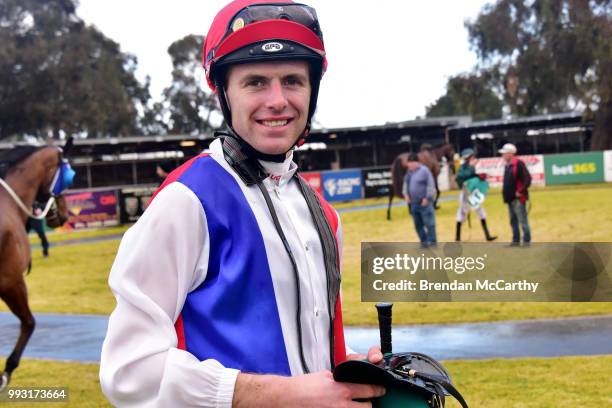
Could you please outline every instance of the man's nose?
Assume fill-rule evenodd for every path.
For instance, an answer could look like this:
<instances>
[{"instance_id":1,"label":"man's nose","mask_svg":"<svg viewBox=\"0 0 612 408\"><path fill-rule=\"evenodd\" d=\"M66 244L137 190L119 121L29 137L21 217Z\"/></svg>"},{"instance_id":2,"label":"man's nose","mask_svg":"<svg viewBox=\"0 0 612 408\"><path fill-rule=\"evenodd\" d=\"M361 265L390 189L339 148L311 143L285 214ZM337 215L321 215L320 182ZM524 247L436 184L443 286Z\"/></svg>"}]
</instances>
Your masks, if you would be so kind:
<instances>
[{"instance_id":1,"label":"man's nose","mask_svg":"<svg viewBox=\"0 0 612 408\"><path fill-rule=\"evenodd\" d=\"M288 102L282 85L279 80L273 80L270 85L268 97L266 103L267 107L276 111L283 110L287 106Z\"/></svg>"}]
</instances>

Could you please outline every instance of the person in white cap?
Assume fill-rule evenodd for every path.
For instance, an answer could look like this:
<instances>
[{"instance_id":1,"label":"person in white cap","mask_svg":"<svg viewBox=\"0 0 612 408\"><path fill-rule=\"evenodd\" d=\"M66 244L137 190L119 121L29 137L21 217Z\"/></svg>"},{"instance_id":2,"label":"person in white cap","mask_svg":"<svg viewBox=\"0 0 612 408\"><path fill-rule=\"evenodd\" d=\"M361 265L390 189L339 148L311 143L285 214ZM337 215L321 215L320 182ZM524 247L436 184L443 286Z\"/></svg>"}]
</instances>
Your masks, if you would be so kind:
<instances>
[{"instance_id":1,"label":"person in white cap","mask_svg":"<svg viewBox=\"0 0 612 408\"><path fill-rule=\"evenodd\" d=\"M531 184L531 176L527 167L523 161L515 157L517 150L516 146L510 143L506 143L499 151L502 155L505 162L502 196L504 201L508 206L509 212L510 222L512 229L512 245L520 245L520 235L519 223L523 233L523 241L525 245L529 245L531 238L531 233L528 221L528 216L526 208L526 203L529 199L528 190Z\"/></svg>"}]
</instances>

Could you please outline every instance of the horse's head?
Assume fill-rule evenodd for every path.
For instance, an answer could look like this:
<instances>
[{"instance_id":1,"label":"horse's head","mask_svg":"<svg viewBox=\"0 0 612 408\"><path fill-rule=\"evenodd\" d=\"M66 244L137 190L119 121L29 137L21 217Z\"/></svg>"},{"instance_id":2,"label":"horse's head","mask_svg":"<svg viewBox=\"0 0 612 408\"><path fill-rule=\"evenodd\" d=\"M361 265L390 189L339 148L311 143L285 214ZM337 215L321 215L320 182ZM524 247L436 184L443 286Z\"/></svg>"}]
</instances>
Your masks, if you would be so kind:
<instances>
[{"instance_id":1,"label":"horse's head","mask_svg":"<svg viewBox=\"0 0 612 408\"><path fill-rule=\"evenodd\" d=\"M445 158L453 175L455 172L455 167L454 165L456 156L456 152L453 145L449 143L444 143L446 144L441 145L439 149L439 160Z\"/></svg>"},{"instance_id":2,"label":"horse's head","mask_svg":"<svg viewBox=\"0 0 612 408\"><path fill-rule=\"evenodd\" d=\"M63 225L68 219L68 209L66 201L64 196L60 195L55 197L55 204L52 206L47 214L46 219L47 226L51 228L57 228Z\"/></svg>"},{"instance_id":3,"label":"horse's head","mask_svg":"<svg viewBox=\"0 0 612 408\"><path fill-rule=\"evenodd\" d=\"M64 148L50 147L43 148L38 154L40 155L40 162L43 166L43 179L39 186L36 197L36 200L41 203L48 203L52 199L53 203L50 208L46 216L47 225L52 228L56 228L61 226L68 220L68 207L63 193L72 185L75 173L70 166L66 156L72 144L72 139L69 139Z\"/></svg>"}]
</instances>

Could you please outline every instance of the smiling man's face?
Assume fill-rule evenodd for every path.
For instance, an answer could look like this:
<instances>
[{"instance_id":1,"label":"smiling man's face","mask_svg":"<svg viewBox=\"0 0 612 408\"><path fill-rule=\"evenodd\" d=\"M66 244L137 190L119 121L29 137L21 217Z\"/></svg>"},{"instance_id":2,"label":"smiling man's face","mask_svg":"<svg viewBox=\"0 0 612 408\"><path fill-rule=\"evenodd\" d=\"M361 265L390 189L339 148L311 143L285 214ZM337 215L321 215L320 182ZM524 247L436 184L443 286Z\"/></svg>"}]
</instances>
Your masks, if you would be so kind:
<instances>
[{"instance_id":1,"label":"smiling man's face","mask_svg":"<svg viewBox=\"0 0 612 408\"><path fill-rule=\"evenodd\" d=\"M253 63L235 65L228 70L226 92L229 106L231 111L232 125L237 134L258 151L268 154L281 154L287 152L294 144L305 128L307 120L311 90L308 64L303 61L291 61L289 62Z\"/></svg>"}]
</instances>

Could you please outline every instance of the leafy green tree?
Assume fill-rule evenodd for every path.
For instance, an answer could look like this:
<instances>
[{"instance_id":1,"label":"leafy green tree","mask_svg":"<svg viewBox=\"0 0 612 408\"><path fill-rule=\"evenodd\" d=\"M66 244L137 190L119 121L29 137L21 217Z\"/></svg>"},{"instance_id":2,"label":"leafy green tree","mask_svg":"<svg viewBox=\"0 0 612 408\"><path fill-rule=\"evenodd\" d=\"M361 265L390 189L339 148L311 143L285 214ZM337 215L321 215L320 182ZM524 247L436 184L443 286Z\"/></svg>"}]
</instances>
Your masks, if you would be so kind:
<instances>
[{"instance_id":1,"label":"leafy green tree","mask_svg":"<svg viewBox=\"0 0 612 408\"><path fill-rule=\"evenodd\" d=\"M113 135L126 135L136 131L139 110L143 111L150 97L147 84L141 84L135 77L137 62L135 57L121 52L118 44L107 38L94 27L88 27L78 18L74 0L0 0L0 109L0 138L24 134L59 137L60 133L73 134L86 134L90 137Z\"/></svg>"},{"instance_id":2,"label":"leafy green tree","mask_svg":"<svg viewBox=\"0 0 612 408\"><path fill-rule=\"evenodd\" d=\"M435 117L465 115L469 115L476 120L500 118L502 113L502 102L491 89L486 75L480 74L465 74L449 78L446 88L446 94L442 96L434 103L426 108L426 117Z\"/></svg>"},{"instance_id":3,"label":"leafy green tree","mask_svg":"<svg viewBox=\"0 0 612 408\"><path fill-rule=\"evenodd\" d=\"M204 72L201 63L202 45L205 37L194 35L188 35L170 45L168 49L173 64L172 79L172 84L164 90L165 106L169 114L169 129L170 133L200 134L214 129L210 122L210 117L213 112L218 110L215 97L207 88Z\"/></svg>"},{"instance_id":4,"label":"leafy green tree","mask_svg":"<svg viewBox=\"0 0 612 408\"><path fill-rule=\"evenodd\" d=\"M543 114L573 110L584 110L586 119L595 121L592 149L612 148L612 2L607 0L499 0L495 3L487 5L473 22L466 22L472 48L478 53L480 69L490 71L494 91L503 97L504 102L514 114L521 115Z\"/></svg>"}]
</instances>

